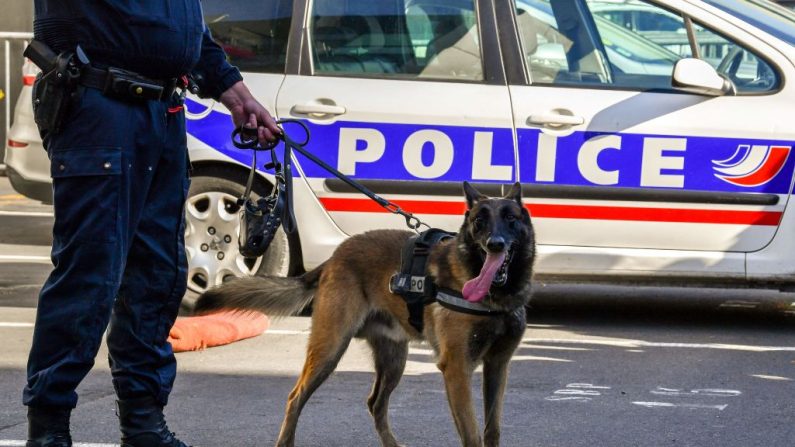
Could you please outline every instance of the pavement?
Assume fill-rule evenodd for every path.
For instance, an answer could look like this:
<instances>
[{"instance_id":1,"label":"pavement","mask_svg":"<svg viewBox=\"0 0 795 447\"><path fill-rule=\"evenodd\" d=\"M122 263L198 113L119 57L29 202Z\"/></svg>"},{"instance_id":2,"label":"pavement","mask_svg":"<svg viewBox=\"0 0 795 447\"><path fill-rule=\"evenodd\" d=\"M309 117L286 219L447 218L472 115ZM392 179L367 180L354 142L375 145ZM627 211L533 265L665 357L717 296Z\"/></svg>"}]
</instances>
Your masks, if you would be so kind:
<instances>
[{"instance_id":1,"label":"pavement","mask_svg":"<svg viewBox=\"0 0 795 447\"><path fill-rule=\"evenodd\" d=\"M534 316L512 363L503 421L503 446L713 446L788 446L795 437L792 423L795 352L791 324L742 318L689 318L679 315L638 318L601 312L578 315L570 309L556 312L546 311ZM302 316L277 320L264 335L223 347L178 354L179 374L167 413L171 428L198 446L273 446L281 420L285 400L300 371L311 319ZM298 446L377 446L378 441L364 403L372 382L370 355L363 342L354 341L335 373L311 398L299 423ZM427 345L412 347L406 373L390 404L392 424L398 438L408 446L458 446L443 390L443 384ZM0 441L24 440L24 411L19 402L35 310L8 307L0 311L0 339L5 341L0 365ZM117 443L113 396L104 346L96 365L79 389L80 401L73 417L75 440L96 443ZM482 400L475 392L476 408L481 415ZM477 373L474 390L480 387Z\"/></svg>"},{"instance_id":2,"label":"pavement","mask_svg":"<svg viewBox=\"0 0 795 447\"><path fill-rule=\"evenodd\" d=\"M618 447L629 446L792 446L795 441L795 340L794 295L772 291L716 290L676 291L638 287L615 289L608 286L540 286L532 304L525 338L513 358L503 417L502 446ZM179 374L166 412L170 428L195 446L273 446L282 418L285 400L300 373L311 319L305 316L275 320L263 335L230 345L177 355ZM16 197L0 177L0 368L0 447L25 445L25 410L20 401L35 316L36 294L50 268L47 259L51 208ZM379 446L365 402L373 381L371 358L365 343L355 340L330 379L311 397L298 423L297 446ZM391 424L398 439L407 446L459 446L444 392L443 383L427 344L412 344L406 372L390 403ZM80 447L107 447L118 444L113 391L103 345L95 366L78 389L80 400L73 416L73 434ZM482 420L479 372L473 385L477 415Z\"/></svg>"}]
</instances>

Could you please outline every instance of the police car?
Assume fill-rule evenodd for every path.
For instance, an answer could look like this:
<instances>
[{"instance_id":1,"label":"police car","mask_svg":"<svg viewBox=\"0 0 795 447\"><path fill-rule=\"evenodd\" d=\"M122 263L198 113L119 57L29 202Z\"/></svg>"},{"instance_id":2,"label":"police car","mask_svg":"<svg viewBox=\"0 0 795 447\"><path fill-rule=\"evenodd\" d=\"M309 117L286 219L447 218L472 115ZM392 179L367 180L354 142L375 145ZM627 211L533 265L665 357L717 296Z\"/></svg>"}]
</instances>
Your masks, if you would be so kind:
<instances>
[{"instance_id":1,"label":"police car","mask_svg":"<svg viewBox=\"0 0 795 447\"><path fill-rule=\"evenodd\" d=\"M791 125L795 98L795 20L779 17L787 27L751 19L765 13L754 2L675 0L636 1L650 17L663 17L686 43L675 50L662 37L625 27L603 16L605 0L381 0L368 2L331 0L262 0L258 2L203 0L205 19L235 65L240 67L253 94L281 118L304 119L311 131L310 151L435 227L457 230L464 210L461 181L470 181L487 194L500 195L510 183L519 180L537 232L539 278L568 280L649 281L665 284L712 281L753 286L785 285L795 281L795 209L788 204L793 189L795 126ZM189 97L187 130L193 168L192 194L186 205L190 288L198 292L233 276L268 273L289 274L321 264L346 237L375 228L405 228L403 219L390 214L302 156L297 157L295 205L299 230L294 236L280 235L263 259L245 259L236 252L237 199L243 189L252 153L235 149L228 137L233 129L227 110L212 101ZM265 194L274 177L263 168L259 193ZM15 169L15 147L10 147L8 165Z\"/></svg>"}]
</instances>

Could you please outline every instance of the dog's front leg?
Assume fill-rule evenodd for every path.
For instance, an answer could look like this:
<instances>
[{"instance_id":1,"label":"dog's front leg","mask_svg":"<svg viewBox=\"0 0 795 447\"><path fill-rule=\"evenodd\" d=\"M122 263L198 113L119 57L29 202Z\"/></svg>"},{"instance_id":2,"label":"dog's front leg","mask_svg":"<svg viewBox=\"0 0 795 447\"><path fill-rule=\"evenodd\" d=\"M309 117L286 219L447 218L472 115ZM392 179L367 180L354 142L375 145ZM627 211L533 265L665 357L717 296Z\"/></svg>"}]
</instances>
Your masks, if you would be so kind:
<instances>
[{"instance_id":1,"label":"dog's front leg","mask_svg":"<svg viewBox=\"0 0 795 447\"><path fill-rule=\"evenodd\" d=\"M501 431L500 427L504 398L508 377L509 363L524 334L526 324L525 311L523 306L505 319L505 333L491 345L484 356L483 365L483 393L485 424L484 429L484 446L489 447L499 447Z\"/></svg>"},{"instance_id":2,"label":"dog's front leg","mask_svg":"<svg viewBox=\"0 0 795 447\"><path fill-rule=\"evenodd\" d=\"M503 400L507 382L509 358L490 359L484 360L483 371L483 386L484 408L485 423L484 430L484 447L495 447L499 446L500 438L500 424L502 413Z\"/></svg>"},{"instance_id":3,"label":"dog's front leg","mask_svg":"<svg viewBox=\"0 0 795 447\"><path fill-rule=\"evenodd\" d=\"M464 349L449 349L440 353L440 361L437 365L443 374L448 401L455 424L464 447L481 447L482 443L472 401L471 388L471 379L474 368L474 364L469 359L468 350Z\"/></svg>"}]
</instances>

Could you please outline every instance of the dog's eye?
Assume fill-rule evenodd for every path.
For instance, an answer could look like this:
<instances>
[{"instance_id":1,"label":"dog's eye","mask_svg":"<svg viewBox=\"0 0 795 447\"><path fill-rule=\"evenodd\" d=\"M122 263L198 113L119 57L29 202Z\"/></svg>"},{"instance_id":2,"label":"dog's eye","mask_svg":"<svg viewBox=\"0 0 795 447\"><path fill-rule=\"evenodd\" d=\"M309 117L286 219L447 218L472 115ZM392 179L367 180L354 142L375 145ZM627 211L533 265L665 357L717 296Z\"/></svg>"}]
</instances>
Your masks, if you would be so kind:
<instances>
[{"instance_id":1,"label":"dog's eye","mask_svg":"<svg viewBox=\"0 0 795 447\"><path fill-rule=\"evenodd\" d=\"M508 222L514 222L517 218L516 216L512 214L509 214L505 217Z\"/></svg>"},{"instance_id":2,"label":"dog's eye","mask_svg":"<svg viewBox=\"0 0 795 447\"><path fill-rule=\"evenodd\" d=\"M475 230L479 230L483 227L484 223L484 219L481 217L479 216L474 219L473 224Z\"/></svg>"}]
</instances>

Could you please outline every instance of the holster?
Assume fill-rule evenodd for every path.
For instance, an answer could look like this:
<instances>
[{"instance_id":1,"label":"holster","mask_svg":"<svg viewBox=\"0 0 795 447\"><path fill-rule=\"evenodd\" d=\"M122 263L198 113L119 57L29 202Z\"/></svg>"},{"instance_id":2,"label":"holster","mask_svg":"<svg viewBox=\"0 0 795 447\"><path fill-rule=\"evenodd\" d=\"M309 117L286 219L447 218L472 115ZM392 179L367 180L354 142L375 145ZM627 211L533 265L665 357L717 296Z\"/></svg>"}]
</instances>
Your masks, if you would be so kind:
<instances>
[{"instance_id":1,"label":"holster","mask_svg":"<svg viewBox=\"0 0 795 447\"><path fill-rule=\"evenodd\" d=\"M33 102L34 120L42 134L46 132L53 133L59 132L66 116L77 95L81 72L79 62L73 52L66 52L56 55L40 42L34 41L25 51L25 55L35 62L43 71L38 75L33 87Z\"/></svg>"}]
</instances>

